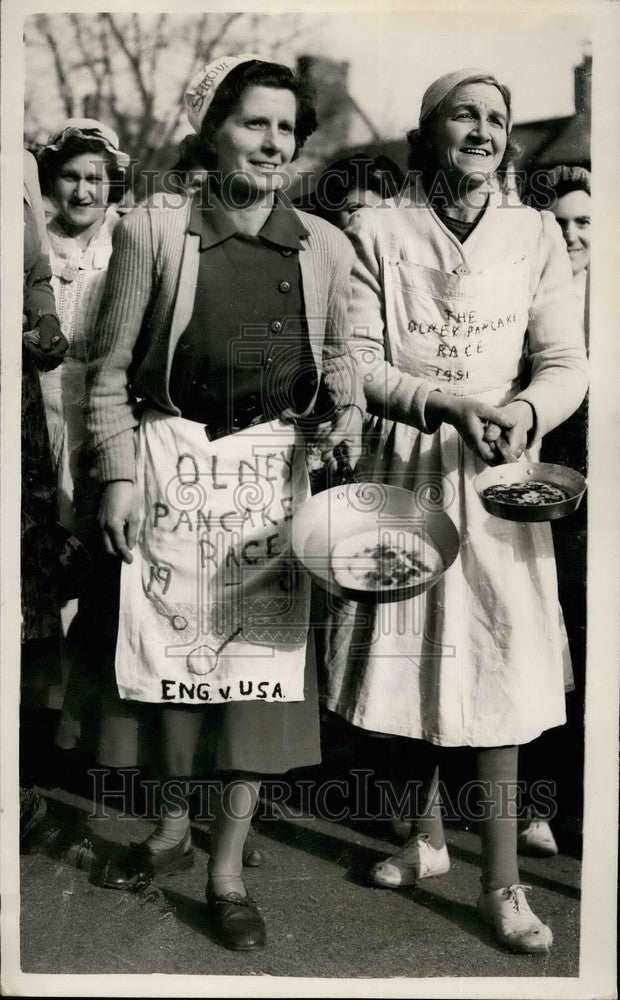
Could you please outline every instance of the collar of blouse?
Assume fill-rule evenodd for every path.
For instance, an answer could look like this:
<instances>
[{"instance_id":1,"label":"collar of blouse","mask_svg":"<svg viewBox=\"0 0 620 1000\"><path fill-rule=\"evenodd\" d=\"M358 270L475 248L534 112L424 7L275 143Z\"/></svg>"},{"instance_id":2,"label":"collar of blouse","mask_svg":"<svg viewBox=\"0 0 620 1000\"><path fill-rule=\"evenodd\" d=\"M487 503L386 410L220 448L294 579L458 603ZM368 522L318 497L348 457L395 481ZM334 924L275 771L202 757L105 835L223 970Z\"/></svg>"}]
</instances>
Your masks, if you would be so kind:
<instances>
[{"instance_id":1,"label":"collar of blouse","mask_svg":"<svg viewBox=\"0 0 620 1000\"><path fill-rule=\"evenodd\" d=\"M48 224L48 234L52 251L51 256L51 263L53 274L59 277L63 272L65 264L70 259L79 270L100 270L107 267L112 249L112 232L121 217L115 205L111 204L106 209L102 225L85 248L81 247L77 240L68 234L55 216Z\"/></svg>"},{"instance_id":2,"label":"collar of blouse","mask_svg":"<svg viewBox=\"0 0 620 1000\"><path fill-rule=\"evenodd\" d=\"M238 231L231 216L218 198L205 187L204 192L199 191L192 198L188 231L200 237L200 250L208 249L236 235ZM305 249L304 242L309 235L298 214L282 193L275 193L274 206L266 222L258 234L261 239L280 248L300 251ZM202 204L208 199L208 204Z\"/></svg>"}]
</instances>

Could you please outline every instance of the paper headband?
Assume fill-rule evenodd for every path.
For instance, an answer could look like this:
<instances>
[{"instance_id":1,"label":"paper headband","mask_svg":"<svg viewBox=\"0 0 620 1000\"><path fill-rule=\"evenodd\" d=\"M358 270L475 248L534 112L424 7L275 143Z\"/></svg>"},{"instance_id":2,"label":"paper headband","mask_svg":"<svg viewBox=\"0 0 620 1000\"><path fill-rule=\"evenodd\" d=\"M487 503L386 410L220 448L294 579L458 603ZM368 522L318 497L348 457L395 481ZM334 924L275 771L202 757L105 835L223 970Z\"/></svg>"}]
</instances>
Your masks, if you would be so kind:
<instances>
[{"instance_id":1,"label":"paper headband","mask_svg":"<svg viewBox=\"0 0 620 1000\"><path fill-rule=\"evenodd\" d=\"M213 61L196 73L190 82L184 96L185 108L189 122L196 133L200 133L201 127L207 111L213 100L217 89L229 73L235 68L245 62L259 61L276 64L275 60L254 54L245 53L237 56L223 56Z\"/></svg>"}]
</instances>

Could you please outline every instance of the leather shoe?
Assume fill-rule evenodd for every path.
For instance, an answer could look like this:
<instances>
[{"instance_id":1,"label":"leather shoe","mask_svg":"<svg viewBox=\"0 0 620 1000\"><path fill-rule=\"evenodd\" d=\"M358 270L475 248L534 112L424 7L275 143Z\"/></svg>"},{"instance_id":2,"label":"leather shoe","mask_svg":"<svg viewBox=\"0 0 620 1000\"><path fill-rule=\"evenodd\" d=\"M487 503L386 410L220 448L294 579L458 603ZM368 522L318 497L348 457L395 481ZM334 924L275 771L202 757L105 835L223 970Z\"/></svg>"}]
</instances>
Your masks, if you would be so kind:
<instances>
[{"instance_id":1,"label":"leather shoe","mask_svg":"<svg viewBox=\"0 0 620 1000\"><path fill-rule=\"evenodd\" d=\"M189 830L180 843L170 848L154 852L149 848L148 841L132 844L129 850L115 859L110 860L105 864L99 884L105 888L123 890L131 886L134 882L149 879L160 874L172 875L193 867L195 860L194 850L191 845L191 836Z\"/></svg>"},{"instance_id":2,"label":"leather shoe","mask_svg":"<svg viewBox=\"0 0 620 1000\"><path fill-rule=\"evenodd\" d=\"M242 861L243 867L259 867L263 865L264 858L263 853L259 849L245 844L243 850Z\"/></svg>"},{"instance_id":3,"label":"leather shoe","mask_svg":"<svg viewBox=\"0 0 620 1000\"><path fill-rule=\"evenodd\" d=\"M214 896L207 891L207 904L212 928L219 942L229 950L244 951L258 950L266 945L266 930L264 922L253 900L236 892L232 892L221 896Z\"/></svg>"}]
</instances>

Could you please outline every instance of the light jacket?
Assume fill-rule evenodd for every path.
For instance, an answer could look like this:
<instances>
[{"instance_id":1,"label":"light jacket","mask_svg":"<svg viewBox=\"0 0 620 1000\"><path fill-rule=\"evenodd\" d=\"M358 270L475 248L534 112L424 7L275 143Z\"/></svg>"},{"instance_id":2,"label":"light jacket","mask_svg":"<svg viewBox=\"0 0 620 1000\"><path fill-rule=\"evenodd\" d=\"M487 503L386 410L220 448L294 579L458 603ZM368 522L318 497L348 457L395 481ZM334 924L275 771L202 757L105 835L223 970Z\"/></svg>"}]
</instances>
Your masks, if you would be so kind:
<instances>
[{"instance_id":1,"label":"light jacket","mask_svg":"<svg viewBox=\"0 0 620 1000\"><path fill-rule=\"evenodd\" d=\"M140 419L141 401L171 415L181 415L169 395L169 378L175 348L192 315L199 262L199 236L187 232L192 200L184 195L159 194L129 214L117 226L113 235L113 250L87 373L88 407L87 420L98 478L103 482L120 479L133 480L135 475L134 430ZM364 396L355 362L345 339L352 258L351 246L341 233L323 220L304 215L302 221L309 234L307 246L299 255L308 332L314 359L336 410L354 404L364 411Z\"/></svg>"},{"instance_id":2,"label":"light jacket","mask_svg":"<svg viewBox=\"0 0 620 1000\"><path fill-rule=\"evenodd\" d=\"M562 422L579 406L587 387L587 363L581 318L574 306L571 269L560 229L550 212L541 213L495 191L491 193L488 207L470 236L461 244L429 207L420 182L399 199L357 213L346 231L357 254L352 277L351 311L352 345L363 378L369 411L429 432L425 417L426 398L433 389L461 396L498 388L507 377L515 379L514 397L530 402L537 420L530 444L535 445L545 433ZM456 381L462 359L442 361L435 370L432 361L420 361L426 345L454 329L444 332L438 324L429 331L414 322L406 323L408 304L418 318L426 303L447 299L455 303L483 293L489 300L506 298L506 289L499 286L511 269L523 284L522 306L518 319L519 329L509 331L518 357L517 370L501 377L493 351L501 350L500 333L471 329L472 340L487 338L487 353L481 356L476 380ZM532 373L528 386L518 392L517 381L527 357Z\"/></svg>"}]
</instances>

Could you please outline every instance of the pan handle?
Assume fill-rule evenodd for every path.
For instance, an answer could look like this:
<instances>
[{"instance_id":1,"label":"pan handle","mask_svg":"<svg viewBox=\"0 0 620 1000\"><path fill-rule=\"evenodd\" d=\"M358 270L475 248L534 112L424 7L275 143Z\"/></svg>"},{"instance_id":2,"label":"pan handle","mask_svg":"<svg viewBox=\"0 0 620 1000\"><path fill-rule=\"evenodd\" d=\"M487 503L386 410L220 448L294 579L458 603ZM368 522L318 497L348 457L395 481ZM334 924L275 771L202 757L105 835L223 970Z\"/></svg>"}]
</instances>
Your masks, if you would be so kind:
<instances>
[{"instance_id":1,"label":"pan handle","mask_svg":"<svg viewBox=\"0 0 620 1000\"><path fill-rule=\"evenodd\" d=\"M333 452L337 467L334 471L325 466L310 472L311 493L315 495L327 489L353 483L358 481L350 464L345 449L339 444Z\"/></svg>"},{"instance_id":2,"label":"pan handle","mask_svg":"<svg viewBox=\"0 0 620 1000\"><path fill-rule=\"evenodd\" d=\"M342 445L337 445L334 449L333 453L337 464L337 469L334 478L339 480L339 484L345 484L354 483L358 481L354 471L349 462L346 450Z\"/></svg>"}]
</instances>

